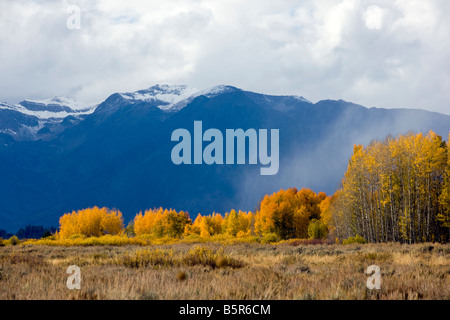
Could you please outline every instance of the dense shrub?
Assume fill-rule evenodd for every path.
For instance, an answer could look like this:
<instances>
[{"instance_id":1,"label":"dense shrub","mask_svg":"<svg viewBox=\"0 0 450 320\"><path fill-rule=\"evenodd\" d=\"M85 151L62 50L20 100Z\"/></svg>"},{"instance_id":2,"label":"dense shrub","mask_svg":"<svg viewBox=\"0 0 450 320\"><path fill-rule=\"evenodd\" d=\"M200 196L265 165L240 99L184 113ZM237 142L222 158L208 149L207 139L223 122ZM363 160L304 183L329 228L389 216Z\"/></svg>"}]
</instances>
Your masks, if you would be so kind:
<instances>
[{"instance_id":1,"label":"dense shrub","mask_svg":"<svg viewBox=\"0 0 450 320\"><path fill-rule=\"evenodd\" d=\"M190 224L191 222L188 214L182 211L178 212L174 210L169 210L161 208L158 209L146 210L144 214L140 213L134 218L133 225L133 231L138 237L145 234L157 237L169 237L178 238L182 236L185 230L186 225Z\"/></svg>"},{"instance_id":2,"label":"dense shrub","mask_svg":"<svg viewBox=\"0 0 450 320\"><path fill-rule=\"evenodd\" d=\"M20 241L17 236L13 235L15 236L13 236L6 241L6 245L16 245L20 243Z\"/></svg>"},{"instance_id":3,"label":"dense shrub","mask_svg":"<svg viewBox=\"0 0 450 320\"><path fill-rule=\"evenodd\" d=\"M314 239L324 239L326 238L328 233L328 229L326 225L321 221L316 219L314 219L309 223L308 230L308 234L309 238Z\"/></svg>"},{"instance_id":4,"label":"dense shrub","mask_svg":"<svg viewBox=\"0 0 450 320\"><path fill-rule=\"evenodd\" d=\"M279 240L277 234L273 233L267 233L263 235L260 241L262 244L266 244L278 242Z\"/></svg>"},{"instance_id":5,"label":"dense shrub","mask_svg":"<svg viewBox=\"0 0 450 320\"><path fill-rule=\"evenodd\" d=\"M85 236L86 237L99 237L107 234L114 235L123 233L124 228L122 214L120 211L111 210L104 208L94 207L63 215L60 219L60 226L59 237L62 239L67 239L73 237L77 238Z\"/></svg>"},{"instance_id":6,"label":"dense shrub","mask_svg":"<svg viewBox=\"0 0 450 320\"><path fill-rule=\"evenodd\" d=\"M356 243L361 244L365 244L366 242L366 241L362 236L358 235L355 235L357 236L346 238L348 239L343 240L343 243L344 245Z\"/></svg>"},{"instance_id":7,"label":"dense shrub","mask_svg":"<svg viewBox=\"0 0 450 320\"><path fill-rule=\"evenodd\" d=\"M266 195L262 200L260 204L260 210L256 211L255 222L255 233L261 235L271 233L275 233L279 238L284 240L292 238L308 238L308 226L311 220L316 219L320 219L321 215L320 203L327 198L326 194L322 192L318 194L309 189L303 189L299 191L295 188L291 188L287 190L281 190L271 195Z\"/></svg>"}]
</instances>

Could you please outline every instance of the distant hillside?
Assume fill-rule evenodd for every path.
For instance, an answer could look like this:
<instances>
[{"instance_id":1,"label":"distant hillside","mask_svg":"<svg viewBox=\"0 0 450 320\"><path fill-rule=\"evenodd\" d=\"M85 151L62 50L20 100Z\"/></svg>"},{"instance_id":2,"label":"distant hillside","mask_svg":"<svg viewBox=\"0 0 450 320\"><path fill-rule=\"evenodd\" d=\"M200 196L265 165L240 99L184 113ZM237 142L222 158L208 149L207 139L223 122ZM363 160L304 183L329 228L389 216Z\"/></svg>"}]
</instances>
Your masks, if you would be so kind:
<instances>
[{"instance_id":1,"label":"distant hillside","mask_svg":"<svg viewBox=\"0 0 450 320\"><path fill-rule=\"evenodd\" d=\"M214 209L222 213L231 209L253 210L262 196L289 187L306 187L331 194L337 189L355 144L367 144L372 140L411 131L427 132L431 129L446 138L450 129L450 116L421 110L368 108L344 101L325 100L313 103L299 96L273 96L255 93L228 86L219 86L201 92L184 86L159 85L133 93L117 93L110 96L93 111L81 111L82 117L72 114L58 120L57 125L48 127L43 134L32 139L15 139L15 133L25 126L36 127L41 118L8 108L0 108L0 125L7 122L9 130L3 129L0 136L0 228L12 232L27 225L57 225L59 216L66 212L95 205L121 209L127 222L139 211L160 206L188 211L193 218L199 213L210 214ZM259 165L174 165L171 160L171 150L176 143L170 140L174 129L185 128L192 131L195 120L202 120L203 129L216 128L223 132L227 129L280 129L280 159L279 172L273 176L260 176ZM67 112L54 106L51 111Z\"/></svg>"}]
</instances>

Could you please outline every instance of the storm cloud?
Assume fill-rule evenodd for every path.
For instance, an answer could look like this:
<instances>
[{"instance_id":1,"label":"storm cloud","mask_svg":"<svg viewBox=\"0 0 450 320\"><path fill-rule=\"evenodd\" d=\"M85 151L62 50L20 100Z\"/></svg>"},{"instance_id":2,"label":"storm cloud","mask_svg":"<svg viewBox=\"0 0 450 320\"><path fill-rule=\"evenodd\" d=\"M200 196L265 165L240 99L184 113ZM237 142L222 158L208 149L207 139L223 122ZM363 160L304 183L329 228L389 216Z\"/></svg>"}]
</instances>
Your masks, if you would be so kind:
<instances>
[{"instance_id":1,"label":"storm cloud","mask_svg":"<svg viewBox=\"0 0 450 320\"><path fill-rule=\"evenodd\" d=\"M314 102L323 99L342 99L371 107L398 108L418 108L450 114L450 19L450 2L445 0L358 1L354 0L292 1L253 0L249 1L187 1L85 0L57 1L5 0L0 2L0 100L14 104L25 98L40 99L60 95L69 96L86 103L99 103L112 93L140 90L156 83L181 83L201 89L220 84L228 84L247 90L271 94L292 94L301 95ZM72 16L71 5L80 8L80 29L69 29L66 22Z\"/></svg>"}]
</instances>

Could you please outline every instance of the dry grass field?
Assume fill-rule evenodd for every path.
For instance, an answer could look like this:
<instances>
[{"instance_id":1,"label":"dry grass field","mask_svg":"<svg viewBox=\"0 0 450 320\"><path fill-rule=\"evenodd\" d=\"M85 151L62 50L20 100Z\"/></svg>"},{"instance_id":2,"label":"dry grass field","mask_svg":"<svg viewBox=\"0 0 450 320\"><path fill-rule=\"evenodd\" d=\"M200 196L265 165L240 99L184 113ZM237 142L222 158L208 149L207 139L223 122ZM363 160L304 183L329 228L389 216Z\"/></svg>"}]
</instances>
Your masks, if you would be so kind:
<instances>
[{"instance_id":1,"label":"dry grass field","mask_svg":"<svg viewBox=\"0 0 450 320\"><path fill-rule=\"evenodd\" d=\"M334 245L250 244L243 243L223 246L219 244L181 244L142 246L133 245L117 246L65 247L57 246L20 245L0 247L0 299L226 299L271 299L275 300L306 299L450 299L450 245L432 244L403 245L397 244ZM381 290L370 290L366 288L367 276L364 271L373 263L381 268ZM66 270L71 264L81 267L81 290L69 290L66 285L67 277Z\"/></svg>"}]
</instances>

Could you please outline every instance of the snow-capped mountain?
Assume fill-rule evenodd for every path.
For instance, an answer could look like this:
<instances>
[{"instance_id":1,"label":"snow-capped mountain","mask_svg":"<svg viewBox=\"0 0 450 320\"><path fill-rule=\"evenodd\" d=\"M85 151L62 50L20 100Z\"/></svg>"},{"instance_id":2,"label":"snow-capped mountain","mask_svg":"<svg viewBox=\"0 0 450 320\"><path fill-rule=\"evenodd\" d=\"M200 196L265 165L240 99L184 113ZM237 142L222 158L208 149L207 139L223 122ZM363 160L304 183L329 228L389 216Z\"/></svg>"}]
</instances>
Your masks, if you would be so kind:
<instances>
[{"instance_id":1,"label":"snow-capped mountain","mask_svg":"<svg viewBox=\"0 0 450 320\"><path fill-rule=\"evenodd\" d=\"M55 97L45 100L24 100L14 106L6 103L0 103L0 109L5 109L17 111L27 115L34 116L40 119L63 119L70 115L77 116L75 115L91 114L95 109L96 105L83 105L71 98L61 97Z\"/></svg>"},{"instance_id":2,"label":"snow-capped mountain","mask_svg":"<svg viewBox=\"0 0 450 320\"><path fill-rule=\"evenodd\" d=\"M221 94L228 93L234 91L242 91L234 86L220 85L201 90L185 85L180 85L158 84L147 89L126 93L117 93L110 96L105 102L111 112L117 105L143 103L152 105L166 112L178 112L199 96L204 96L208 98L213 98ZM283 96L263 95L259 94L254 96L259 102L279 110L286 109L286 104L292 106L295 101L300 102L311 103L310 101L301 96ZM249 95L253 94L248 92Z\"/></svg>"},{"instance_id":3,"label":"snow-capped mountain","mask_svg":"<svg viewBox=\"0 0 450 320\"><path fill-rule=\"evenodd\" d=\"M161 85L156 85L146 89L130 93L122 93L120 94L124 99L134 101L151 102L156 103L159 109L166 110L172 109L176 105L182 101L187 99L198 92L199 90L189 87L185 85L170 85L165 84Z\"/></svg>"},{"instance_id":4,"label":"snow-capped mountain","mask_svg":"<svg viewBox=\"0 0 450 320\"><path fill-rule=\"evenodd\" d=\"M130 93L122 93L120 94L124 99L135 102L150 102L156 105L160 109L166 111L178 111L186 106L190 102L198 96L203 95L210 98L236 88L222 85L212 87L204 90L200 90L186 85L179 85L159 84L149 88Z\"/></svg>"},{"instance_id":5,"label":"snow-capped mountain","mask_svg":"<svg viewBox=\"0 0 450 320\"><path fill-rule=\"evenodd\" d=\"M241 90L231 86L221 85L201 90L184 85L157 84L146 89L124 93L115 93L100 104L88 105L80 103L69 97L55 97L43 100L24 100L17 104L0 103L0 133L11 135L16 140L33 140L48 137L61 132L67 128L78 123L87 116L95 112L98 106L99 114L103 111L109 113L114 112L119 108L131 105L141 105L154 106L165 112L171 113L180 111L197 97L202 96L213 98L224 93ZM277 110L287 110L295 105L294 101L312 103L301 96L275 96L258 94L252 97L262 104L268 105Z\"/></svg>"},{"instance_id":6,"label":"snow-capped mountain","mask_svg":"<svg viewBox=\"0 0 450 320\"><path fill-rule=\"evenodd\" d=\"M5 102L0 102L0 134L6 134L18 141L29 140L34 140L51 137L78 123L97 109L98 104L90 105L82 104L71 98L65 97L55 97L43 100L26 99L17 104L9 104ZM225 86L216 86L205 90L201 90L184 85L158 84L143 90L133 92L113 94L101 104L99 109L105 109L110 113L123 106L140 104L155 106L165 112L178 112L199 95L204 95L210 98L236 88Z\"/></svg>"},{"instance_id":7,"label":"snow-capped mountain","mask_svg":"<svg viewBox=\"0 0 450 320\"><path fill-rule=\"evenodd\" d=\"M345 101L325 100L313 103L299 96L259 94L230 86L219 86L200 91L186 86L158 85L144 90L128 93L113 93L96 107L89 110L73 101L57 98L41 101L30 101L16 105L0 104L0 194L0 229L11 231L27 225L57 225L59 217L64 213L96 205L120 209L128 222L140 210L159 206L188 211L194 219L197 213L225 212L231 209L252 210L262 196L291 186L304 187L332 194L339 183L355 144L368 144L371 140L410 131L427 132L431 129L441 136L447 136L450 125L450 116L421 110L368 108ZM202 120L204 128L229 129L279 129L279 145L280 157L279 172L273 176L260 176L260 166L248 165L231 166L209 165L176 165L170 160L174 142L170 141L173 131L180 128L192 129L194 121ZM40 112L50 113L45 117ZM24 143L18 140L31 140Z\"/></svg>"},{"instance_id":8,"label":"snow-capped mountain","mask_svg":"<svg viewBox=\"0 0 450 320\"><path fill-rule=\"evenodd\" d=\"M78 123L87 115L95 111L96 105L86 105L79 103L72 98L60 97L54 97L46 100L24 100L17 104L13 105L6 103L0 103L0 133L8 134L16 140L34 140L40 137L45 136L52 132L60 132L69 125Z\"/></svg>"},{"instance_id":9,"label":"snow-capped mountain","mask_svg":"<svg viewBox=\"0 0 450 320\"><path fill-rule=\"evenodd\" d=\"M0 102L0 133L9 135L18 141L25 140L34 140L42 138L48 138L65 130L66 128L76 124L95 111L99 105L88 105L80 103L71 98L65 97L54 97L43 100L38 100L26 99L17 104L9 104L5 102ZM212 97L232 89L232 87L222 86L217 86L204 90L200 90L184 85L177 85L159 84L146 89L133 92L113 94L100 105L109 112L113 112L117 108L126 105L144 104L156 106L165 112L175 112L180 110L197 97L201 95Z\"/></svg>"}]
</instances>

